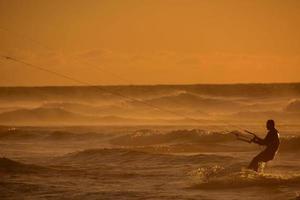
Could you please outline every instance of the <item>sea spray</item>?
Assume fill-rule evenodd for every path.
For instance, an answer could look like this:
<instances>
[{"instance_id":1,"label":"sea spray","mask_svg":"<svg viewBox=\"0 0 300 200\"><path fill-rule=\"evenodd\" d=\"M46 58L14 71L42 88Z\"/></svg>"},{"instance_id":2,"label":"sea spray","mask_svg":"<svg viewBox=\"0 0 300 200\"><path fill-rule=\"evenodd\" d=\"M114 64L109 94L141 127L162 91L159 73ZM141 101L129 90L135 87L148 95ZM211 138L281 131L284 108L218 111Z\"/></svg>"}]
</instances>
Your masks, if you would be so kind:
<instances>
[{"instance_id":1,"label":"sea spray","mask_svg":"<svg viewBox=\"0 0 300 200\"><path fill-rule=\"evenodd\" d=\"M189 175L193 183L192 184L192 188L203 189L231 189L257 186L272 187L276 186L287 185L291 186L300 185L300 174L287 175L276 173L268 173L260 172L258 173L254 171L243 168L239 170L232 170L232 168L225 167L217 165L215 165L208 167L203 167L193 171Z\"/></svg>"}]
</instances>

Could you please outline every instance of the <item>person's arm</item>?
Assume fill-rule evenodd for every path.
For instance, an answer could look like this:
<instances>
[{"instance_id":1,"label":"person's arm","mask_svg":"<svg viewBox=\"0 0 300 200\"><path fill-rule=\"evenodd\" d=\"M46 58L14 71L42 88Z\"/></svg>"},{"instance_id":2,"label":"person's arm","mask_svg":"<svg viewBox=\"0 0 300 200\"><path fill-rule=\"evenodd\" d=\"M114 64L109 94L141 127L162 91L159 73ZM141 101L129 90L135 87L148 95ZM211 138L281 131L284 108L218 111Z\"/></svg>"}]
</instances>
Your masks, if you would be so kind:
<instances>
[{"instance_id":1,"label":"person's arm","mask_svg":"<svg viewBox=\"0 0 300 200\"><path fill-rule=\"evenodd\" d=\"M271 136L271 135L269 132L264 139L261 138L257 136L254 137L253 142L258 144L261 145L268 145L272 139Z\"/></svg>"},{"instance_id":2,"label":"person's arm","mask_svg":"<svg viewBox=\"0 0 300 200\"><path fill-rule=\"evenodd\" d=\"M251 141L253 142L260 145L265 145L265 140L266 138L263 139L257 136L254 136L253 140Z\"/></svg>"}]
</instances>

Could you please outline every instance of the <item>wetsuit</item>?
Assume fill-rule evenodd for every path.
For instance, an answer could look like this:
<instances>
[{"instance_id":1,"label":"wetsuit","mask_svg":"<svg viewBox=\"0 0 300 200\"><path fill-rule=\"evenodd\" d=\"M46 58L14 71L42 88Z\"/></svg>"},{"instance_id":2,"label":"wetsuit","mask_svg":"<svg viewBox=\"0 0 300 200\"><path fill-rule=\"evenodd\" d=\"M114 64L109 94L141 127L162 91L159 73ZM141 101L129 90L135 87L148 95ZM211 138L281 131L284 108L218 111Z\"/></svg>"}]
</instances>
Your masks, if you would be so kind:
<instances>
[{"instance_id":1,"label":"wetsuit","mask_svg":"<svg viewBox=\"0 0 300 200\"><path fill-rule=\"evenodd\" d=\"M253 170L258 171L258 166L260 162L266 162L272 160L275 156L279 147L279 143L280 144L278 131L274 128L275 129L269 130L269 131L264 139L262 139L256 136L253 140L254 143L258 143L257 144L266 146L266 149L264 150L256 156L253 159L249 165L248 168Z\"/></svg>"}]
</instances>

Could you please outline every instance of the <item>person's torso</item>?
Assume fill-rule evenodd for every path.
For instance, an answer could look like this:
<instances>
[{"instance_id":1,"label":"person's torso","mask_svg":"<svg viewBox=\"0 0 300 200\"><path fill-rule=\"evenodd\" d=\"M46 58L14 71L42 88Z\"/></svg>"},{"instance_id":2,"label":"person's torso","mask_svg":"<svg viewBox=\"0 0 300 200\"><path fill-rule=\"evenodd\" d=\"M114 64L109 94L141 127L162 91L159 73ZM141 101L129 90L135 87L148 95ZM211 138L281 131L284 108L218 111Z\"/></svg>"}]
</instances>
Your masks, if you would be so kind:
<instances>
[{"instance_id":1,"label":"person's torso","mask_svg":"<svg viewBox=\"0 0 300 200\"><path fill-rule=\"evenodd\" d=\"M267 137L268 137L268 141L267 148L265 150L274 152L275 153L276 153L279 147L280 142L279 138L279 134L277 130L275 129L270 131L269 130Z\"/></svg>"}]
</instances>

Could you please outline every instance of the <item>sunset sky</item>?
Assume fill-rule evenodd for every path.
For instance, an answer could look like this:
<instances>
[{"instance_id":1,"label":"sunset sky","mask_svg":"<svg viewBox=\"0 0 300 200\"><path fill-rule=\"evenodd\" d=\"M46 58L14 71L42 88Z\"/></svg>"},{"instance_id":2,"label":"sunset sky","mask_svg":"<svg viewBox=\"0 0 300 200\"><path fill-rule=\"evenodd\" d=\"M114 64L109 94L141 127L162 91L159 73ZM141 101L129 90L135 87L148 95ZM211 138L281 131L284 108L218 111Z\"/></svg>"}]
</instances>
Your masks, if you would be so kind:
<instances>
[{"instance_id":1,"label":"sunset sky","mask_svg":"<svg viewBox=\"0 0 300 200\"><path fill-rule=\"evenodd\" d=\"M0 54L14 57L30 63L94 84L114 85L119 84L183 84L208 83L296 82L300 82L300 1L294 0L142 0L0 0ZM0 86L71 85L76 83L28 67L5 59L0 59Z\"/></svg>"}]
</instances>

